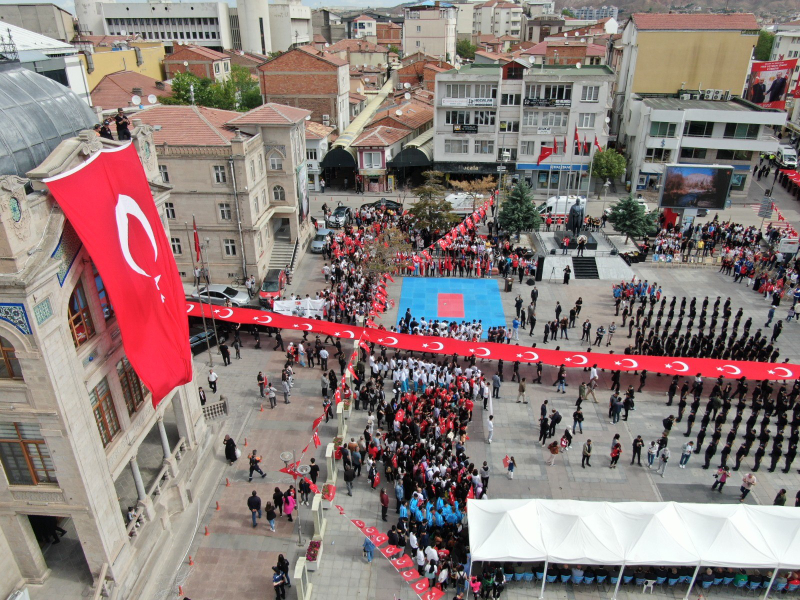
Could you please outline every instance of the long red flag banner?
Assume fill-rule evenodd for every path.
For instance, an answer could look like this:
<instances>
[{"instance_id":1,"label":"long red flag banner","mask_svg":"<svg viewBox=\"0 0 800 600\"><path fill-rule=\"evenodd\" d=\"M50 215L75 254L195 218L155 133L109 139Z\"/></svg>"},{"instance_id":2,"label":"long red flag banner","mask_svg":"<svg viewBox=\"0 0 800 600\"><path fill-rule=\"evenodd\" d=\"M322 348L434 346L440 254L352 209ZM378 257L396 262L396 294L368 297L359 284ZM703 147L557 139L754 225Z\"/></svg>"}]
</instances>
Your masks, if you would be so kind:
<instances>
[{"instance_id":1,"label":"long red flag banner","mask_svg":"<svg viewBox=\"0 0 800 600\"><path fill-rule=\"evenodd\" d=\"M715 377L781 380L800 378L800 365L785 363L778 364L749 361L731 361L702 358L630 355L550 350L517 345L456 340L449 338L403 334L389 331L284 315L246 308L213 307L214 319L226 322L263 325L287 330L306 331L347 339L359 339L389 348L458 356L526 363L540 362L550 365L572 367L596 366L602 369L628 371L645 369L649 372L686 376ZM186 309L189 316L201 316L200 304L188 301ZM208 314L209 307L205 305L201 308Z\"/></svg>"},{"instance_id":2,"label":"long red flag banner","mask_svg":"<svg viewBox=\"0 0 800 600\"><path fill-rule=\"evenodd\" d=\"M44 181L85 246L104 283L113 304L127 358L152 395L154 406L178 385L188 383L192 377L191 355L188 343L188 324L183 314L185 297L183 286L140 159L132 143L121 147L103 150L94 154L77 168ZM78 345L93 335L90 325L81 321L73 327Z\"/></svg>"}]
</instances>

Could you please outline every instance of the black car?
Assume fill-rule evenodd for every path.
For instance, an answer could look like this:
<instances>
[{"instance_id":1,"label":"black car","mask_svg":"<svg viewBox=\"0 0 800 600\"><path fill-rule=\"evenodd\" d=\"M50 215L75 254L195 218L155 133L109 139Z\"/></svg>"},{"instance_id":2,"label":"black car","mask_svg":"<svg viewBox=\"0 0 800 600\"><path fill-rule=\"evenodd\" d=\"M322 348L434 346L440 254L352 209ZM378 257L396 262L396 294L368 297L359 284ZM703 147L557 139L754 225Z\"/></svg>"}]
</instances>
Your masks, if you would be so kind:
<instances>
[{"instance_id":1,"label":"black car","mask_svg":"<svg viewBox=\"0 0 800 600\"><path fill-rule=\"evenodd\" d=\"M403 204L386 198L381 198L380 200L368 203L361 206L362 209L366 209L371 208L373 209L382 208L396 212L403 212Z\"/></svg>"},{"instance_id":2,"label":"black car","mask_svg":"<svg viewBox=\"0 0 800 600\"><path fill-rule=\"evenodd\" d=\"M213 328L209 328L205 330L201 328L197 329L190 329L190 337L189 341L192 354L195 355L207 350L208 346L214 346L217 342L216 336Z\"/></svg>"}]
</instances>

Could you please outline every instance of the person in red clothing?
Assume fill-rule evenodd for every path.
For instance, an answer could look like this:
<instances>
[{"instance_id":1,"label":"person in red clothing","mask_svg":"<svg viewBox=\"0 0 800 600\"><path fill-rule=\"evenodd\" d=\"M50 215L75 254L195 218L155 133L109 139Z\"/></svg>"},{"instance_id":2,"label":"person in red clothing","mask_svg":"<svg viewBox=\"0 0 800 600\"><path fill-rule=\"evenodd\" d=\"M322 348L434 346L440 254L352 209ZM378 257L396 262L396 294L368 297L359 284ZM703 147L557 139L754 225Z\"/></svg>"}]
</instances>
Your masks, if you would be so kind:
<instances>
[{"instance_id":1,"label":"person in red clothing","mask_svg":"<svg viewBox=\"0 0 800 600\"><path fill-rule=\"evenodd\" d=\"M387 521L387 513L389 505L389 497L385 489L386 488L382 488L380 493L381 513L383 521Z\"/></svg>"}]
</instances>

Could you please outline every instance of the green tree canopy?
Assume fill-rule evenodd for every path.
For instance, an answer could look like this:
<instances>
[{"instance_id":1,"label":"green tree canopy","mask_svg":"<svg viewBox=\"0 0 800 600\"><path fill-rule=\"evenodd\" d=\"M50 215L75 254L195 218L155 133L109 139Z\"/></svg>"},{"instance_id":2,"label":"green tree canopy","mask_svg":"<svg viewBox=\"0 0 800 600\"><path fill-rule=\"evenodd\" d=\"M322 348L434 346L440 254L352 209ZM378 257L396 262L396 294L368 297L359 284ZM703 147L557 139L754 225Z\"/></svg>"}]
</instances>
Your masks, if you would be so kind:
<instances>
[{"instance_id":1,"label":"green tree canopy","mask_svg":"<svg viewBox=\"0 0 800 600\"><path fill-rule=\"evenodd\" d=\"M759 33L758 41L755 47L754 58L759 61L769 61L774 41L775 35L765 30L760 30Z\"/></svg>"},{"instance_id":2,"label":"green tree canopy","mask_svg":"<svg viewBox=\"0 0 800 600\"><path fill-rule=\"evenodd\" d=\"M644 208L631 195L626 198L622 199L611 207L608 219L616 231L626 235L626 244L629 239L651 234L655 228L655 213L646 214Z\"/></svg>"},{"instance_id":3,"label":"green tree canopy","mask_svg":"<svg viewBox=\"0 0 800 600\"><path fill-rule=\"evenodd\" d=\"M248 69L239 65L233 65L230 77L218 83L206 78L200 78L189 72L179 73L173 78L172 85L173 97L160 97L161 104L176 105L184 105L193 104L217 109L246 111L261 105L261 96L258 82L253 79Z\"/></svg>"},{"instance_id":4,"label":"green tree canopy","mask_svg":"<svg viewBox=\"0 0 800 600\"><path fill-rule=\"evenodd\" d=\"M461 39L457 41L456 49L456 53L461 57L467 59L474 59L477 46L471 43L469 39Z\"/></svg>"},{"instance_id":5,"label":"green tree canopy","mask_svg":"<svg viewBox=\"0 0 800 600\"><path fill-rule=\"evenodd\" d=\"M607 149L601 152L595 152L592 162L592 172L600 179L616 179L620 177L625 173L627 161L624 156L613 149Z\"/></svg>"},{"instance_id":6,"label":"green tree canopy","mask_svg":"<svg viewBox=\"0 0 800 600\"><path fill-rule=\"evenodd\" d=\"M452 212L452 205L444 199L447 190L442 183L443 173L436 171L427 171L422 174L426 181L412 191L419 198L408 211L416 219L418 227L427 228L431 232L447 230L460 220L459 216Z\"/></svg>"},{"instance_id":7,"label":"green tree canopy","mask_svg":"<svg viewBox=\"0 0 800 600\"><path fill-rule=\"evenodd\" d=\"M567 8L563 8L561 12L561 15L566 17L575 18L575 16L574 12Z\"/></svg>"},{"instance_id":8,"label":"green tree canopy","mask_svg":"<svg viewBox=\"0 0 800 600\"><path fill-rule=\"evenodd\" d=\"M398 55L398 56L402 56L402 52L398 46L393 44L388 47L388 51L391 53L394 53Z\"/></svg>"},{"instance_id":9,"label":"green tree canopy","mask_svg":"<svg viewBox=\"0 0 800 600\"><path fill-rule=\"evenodd\" d=\"M535 207L532 190L524 181L519 181L503 201L498 218L500 227L504 230L517 234L523 231L536 229L541 225L542 219Z\"/></svg>"}]
</instances>

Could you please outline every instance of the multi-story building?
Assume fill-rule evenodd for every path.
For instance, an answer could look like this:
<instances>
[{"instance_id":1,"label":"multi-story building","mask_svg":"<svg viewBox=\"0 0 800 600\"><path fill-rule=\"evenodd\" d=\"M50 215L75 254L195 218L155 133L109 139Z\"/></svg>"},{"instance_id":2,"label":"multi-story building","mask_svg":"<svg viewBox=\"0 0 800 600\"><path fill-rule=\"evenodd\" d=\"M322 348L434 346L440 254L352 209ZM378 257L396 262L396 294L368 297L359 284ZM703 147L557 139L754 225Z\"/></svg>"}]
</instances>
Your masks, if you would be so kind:
<instances>
[{"instance_id":1,"label":"multi-story building","mask_svg":"<svg viewBox=\"0 0 800 600\"><path fill-rule=\"evenodd\" d=\"M615 6L607 6L605 5L601 7L590 7L570 8L570 10L575 16L575 18L585 20L598 20L606 18L618 19L619 9Z\"/></svg>"},{"instance_id":2,"label":"multi-story building","mask_svg":"<svg viewBox=\"0 0 800 600\"><path fill-rule=\"evenodd\" d=\"M377 40L377 44L388 47L395 47L402 50L402 33L403 29L402 25L391 22L384 23L380 22L376 24Z\"/></svg>"},{"instance_id":3,"label":"multi-story building","mask_svg":"<svg viewBox=\"0 0 800 600\"><path fill-rule=\"evenodd\" d=\"M128 362L113 304L90 255L43 182L91 159L101 148L118 147L118 142L100 139L90 130L95 119L88 106L57 83L24 69L4 66L0 73L0 88L14 101L14 118L26 121L26 128L0 130L0 246L4 258L0 266L0 366L0 596L4 597L32 582L43 597L66 596L63 581L47 582L52 571L71 581L87 582L83 595L129 598L155 598L160 592L152 567L167 561L175 520L209 496L213 483L207 475L212 446L194 381L175 388L154 408L151 395ZM170 188L161 184L151 127L135 124L130 131L168 237ZM61 553L43 552L41 523L58 523L68 534L60 540ZM52 131L55 135L41 137L41 131Z\"/></svg>"},{"instance_id":4,"label":"multi-story building","mask_svg":"<svg viewBox=\"0 0 800 600\"><path fill-rule=\"evenodd\" d=\"M324 49L325 54L336 56L354 66L370 66L386 68L389 62L388 56L389 52L388 47L376 44L365 39L350 39L343 40L331 45Z\"/></svg>"},{"instance_id":5,"label":"multi-story building","mask_svg":"<svg viewBox=\"0 0 800 600\"><path fill-rule=\"evenodd\" d=\"M770 57L770 61L800 59L800 19L777 25L775 29L775 35ZM786 90L793 91L797 88L800 81L800 68L796 67L790 74ZM787 97L787 108L798 104L790 93Z\"/></svg>"},{"instance_id":6,"label":"multi-story building","mask_svg":"<svg viewBox=\"0 0 800 600\"><path fill-rule=\"evenodd\" d=\"M638 190L658 190L661 183L665 164L672 163L732 165L735 170L730 192L732 196L747 196L754 166L759 163L760 154L777 151L778 140L773 134L772 127L782 127L786 120L786 113L772 109L765 109L736 97L729 100L705 100L697 93L680 93L658 96L634 96L628 109L631 113L625 149L629 157L628 181Z\"/></svg>"},{"instance_id":7,"label":"multi-story building","mask_svg":"<svg viewBox=\"0 0 800 600\"><path fill-rule=\"evenodd\" d=\"M76 33L73 16L68 12L53 3L42 3L38 4L6 4L0 5L0 21L11 24L36 33L67 43L71 43Z\"/></svg>"},{"instance_id":8,"label":"multi-story building","mask_svg":"<svg viewBox=\"0 0 800 600\"><path fill-rule=\"evenodd\" d=\"M309 111L287 106L267 104L244 114L195 106L160 106L138 112L135 118L156 128L154 140L162 181L173 189L165 212L172 234L172 247L181 277L186 281L192 281L192 248L188 247L193 216L196 220L200 240L206 243L205 258L212 282L229 282L234 278L253 275L260 280L269 268L284 268L286 248L293 249L294 243L304 235L300 219L303 203L307 203L306 187L304 122Z\"/></svg>"},{"instance_id":9,"label":"multi-story building","mask_svg":"<svg viewBox=\"0 0 800 600\"><path fill-rule=\"evenodd\" d=\"M317 9L312 12L312 22L314 34L320 34L327 43L335 43L342 39L347 39L347 28L338 14L334 13L327 9Z\"/></svg>"},{"instance_id":10,"label":"multi-story building","mask_svg":"<svg viewBox=\"0 0 800 600\"><path fill-rule=\"evenodd\" d=\"M522 4L525 9L525 14L529 17L533 17L547 15L556 15L555 6L555 0L523 0Z\"/></svg>"},{"instance_id":11,"label":"multi-story building","mask_svg":"<svg viewBox=\"0 0 800 600\"><path fill-rule=\"evenodd\" d=\"M341 133L350 123L349 108L350 78L348 63L340 58L320 52L309 46L304 46L285 53L258 67L261 92L265 102L274 102L311 110L311 120L330 126L336 127Z\"/></svg>"},{"instance_id":12,"label":"multi-story building","mask_svg":"<svg viewBox=\"0 0 800 600\"><path fill-rule=\"evenodd\" d=\"M456 31L457 9L454 5L436 0L428 0L420 4L409 6L404 9L405 21L403 31L403 47L406 54L419 51L446 61L455 60L456 52Z\"/></svg>"},{"instance_id":13,"label":"multi-story building","mask_svg":"<svg viewBox=\"0 0 800 600\"><path fill-rule=\"evenodd\" d=\"M521 5L501 0L490 0L473 7L473 37L490 34L496 37L509 36L519 39L521 33L523 10Z\"/></svg>"},{"instance_id":14,"label":"multi-story building","mask_svg":"<svg viewBox=\"0 0 800 600\"><path fill-rule=\"evenodd\" d=\"M352 38L356 39L367 38L375 38L377 41L377 20L367 15L363 14L353 19L351 26L353 33Z\"/></svg>"},{"instance_id":15,"label":"multi-story building","mask_svg":"<svg viewBox=\"0 0 800 600\"><path fill-rule=\"evenodd\" d=\"M166 77L169 80L179 73L189 72L201 78L211 79L217 82L223 81L229 78L231 71L231 58L226 54L200 46L186 46L176 45L174 52L163 59L163 63Z\"/></svg>"},{"instance_id":16,"label":"multi-story building","mask_svg":"<svg viewBox=\"0 0 800 600\"><path fill-rule=\"evenodd\" d=\"M191 44L207 47L220 51L225 48L233 48L231 32L229 5L224 2L177 3L152 1L144 2L109 3L90 0L75 0L76 12L82 33L114 35L127 35L138 34L145 40L156 40L164 42L168 46L175 44Z\"/></svg>"},{"instance_id":17,"label":"multi-story building","mask_svg":"<svg viewBox=\"0 0 800 600\"><path fill-rule=\"evenodd\" d=\"M533 58L537 64L575 64L580 63L584 65L589 64L593 65L606 64L607 54L607 48L605 44L593 43L584 38L574 39L566 39L552 38L536 45L524 51L521 56Z\"/></svg>"},{"instance_id":18,"label":"multi-story building","mask_svg":"<svg viewBox=\"0 0 800 600\"><path fill-rule=\"evenodd\" d=\"M19 62L23 67L44 75L68 87L80 98L91 106L90 90L79 50L70 44L24 29L10 23L5 23L0 28L4 38L11 36L12 44L19 58ZM0 60L6 58L0 55Z\"/></svg>"},{"instance_id":19,"label":"multi-story building","mask_svg":"<svg viewBox=\"0 0 800 600\"><path fill-rule=\"evenodd\" d=\"M326 153L330 145L330 137L335 129L312 121L307 121L305 125L306 155L306 167L308 179L308 187L310 191L321 191L321 187L320 180L322 172L320 164Z\"/></svg>"},{"instance_id":20,"label":"multi-story building","mask_svg":"<svg viewBox=\"0 0 800 600\"><path fill-rule=\"evenodd\" d=\"M606 66L546 65L533 67L526 61L513 60L505 65L471 65L437 75L434 126L434 157L436 169L447 173L483 175L496 173L500 165L524 177L539 194L568 188L586 190L588 183L587 174L595 139L604 148L608 139L607 115L610 109L610 92L615 74ZM543 148L555 149L551 156L537 164ZM575 143L576 131L580 144Z\"/></svg>"},{"instance_id":21,"label":"multi-story building","mask_svg":"<svg viewBox=\"0 0 800 600\"><path fill-rule=\"evenodd\" d=\"M721 14L688 14L638 13L632 15L616 44L623 51L619 66L611 128L624 138L626 125L627 104L634 94L672 94L681 89L692 90L718 89L736 94L743 89L754 45L757 41L759 28L754 15L747 13Z\"/></svg>"}]
</instances>

